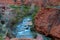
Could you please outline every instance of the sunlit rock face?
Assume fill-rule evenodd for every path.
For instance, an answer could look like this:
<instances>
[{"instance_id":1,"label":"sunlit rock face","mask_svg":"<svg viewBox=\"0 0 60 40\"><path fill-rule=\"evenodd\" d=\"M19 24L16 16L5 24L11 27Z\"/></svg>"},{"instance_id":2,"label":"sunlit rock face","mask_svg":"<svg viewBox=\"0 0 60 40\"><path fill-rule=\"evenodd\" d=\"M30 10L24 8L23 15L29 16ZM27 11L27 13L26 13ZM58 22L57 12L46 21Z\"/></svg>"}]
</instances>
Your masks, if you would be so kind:
<instances>
[{"instance_id":1,"label":"sunlit rock face","mask_svg":"<svg viewBox=\"0 0 60 40\"><path fill-rule=\"evenodd\" d=\"M60 23L60 10L56 9L48 8L44 8L46 9L43 9L37 13L37 15L35 17L35 29L39 32L46 35L49 35L60 38L59 34L60 35L59 33L58 35L60 28L59 30L60 25L59 27Z\"/></svg>"},{"instance_id":2,"label":"sunlit rock face","mask_svg":"<svg viewBox=\"0 0 60 40\"><path fill-rule=\"evenodd\" d=\"M34 38L34 33L32 33L30 29L32 26L32 18L30 17L24 17L21 23L18 24L16 28L16 38Z\"/></svg>"}]
</instances>

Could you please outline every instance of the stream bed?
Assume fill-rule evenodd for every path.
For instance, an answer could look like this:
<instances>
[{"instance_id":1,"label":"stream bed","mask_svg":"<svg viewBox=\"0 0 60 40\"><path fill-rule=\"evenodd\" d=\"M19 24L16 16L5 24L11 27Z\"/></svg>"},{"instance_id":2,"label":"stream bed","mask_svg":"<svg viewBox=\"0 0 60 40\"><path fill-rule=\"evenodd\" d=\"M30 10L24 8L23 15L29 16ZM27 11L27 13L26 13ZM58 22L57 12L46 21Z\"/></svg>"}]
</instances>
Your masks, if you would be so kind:
<instances>
[{"instance_id":1,"label":"stream bed","mask_svg":"<svg viewBox=\"0 0 60 40\"><path fill-rule=\"evenodd\" d=\"M16 38L34 38L35 33L32 33L30 29L33 24L32 22L32 18L30 16L28 17L24 17L22 21L23 22L20 22L17 26L15 32L16 30Z\"/></svg>"}]
</instances>

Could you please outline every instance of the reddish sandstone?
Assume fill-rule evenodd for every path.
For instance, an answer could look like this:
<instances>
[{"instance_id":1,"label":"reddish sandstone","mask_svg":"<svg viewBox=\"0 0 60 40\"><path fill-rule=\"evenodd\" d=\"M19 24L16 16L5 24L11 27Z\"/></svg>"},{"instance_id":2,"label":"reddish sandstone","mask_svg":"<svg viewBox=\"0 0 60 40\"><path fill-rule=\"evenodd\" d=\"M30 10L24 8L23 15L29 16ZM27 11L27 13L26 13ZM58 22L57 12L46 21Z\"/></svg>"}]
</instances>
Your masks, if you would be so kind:
<instances>
[{"instance_id":1,"label":"reddish sandstone","mask_svg":"<svg viewBox=\"0 0 60 40\"><path fill-rule=\"evenodd\" d=\"M60 28L59 30L60 26L60 25L53 27L50 32L51 35L55 37L60 38Z\"/></svg>"},{"instance_id":2,"label":"reddish sandstone","mask_svg":"<svg viewBox=\"0 0 60 40\"><path fill-rule=\"evenodd\" d=\"M50 0L50 3L54 5L55 6L60 6L60 0Z\"/></svg>"},{"instance_id":3,"label":"reddish sandstone","mask_svg":"<svg viewBox=\"0 0 60 40\"><path fill-rule=\"evenodd\" d=\"M37 31L46 35L49 35L54 36L60 38L60 33L59 35L60 31L59 33L60 28L59 24L60 26L60 11L59 13L60 10L56 9L47 8L43 8L42 10L41 8L41 12L40 10L35 17L35 28Z\"/></svg>"}]
</instances>

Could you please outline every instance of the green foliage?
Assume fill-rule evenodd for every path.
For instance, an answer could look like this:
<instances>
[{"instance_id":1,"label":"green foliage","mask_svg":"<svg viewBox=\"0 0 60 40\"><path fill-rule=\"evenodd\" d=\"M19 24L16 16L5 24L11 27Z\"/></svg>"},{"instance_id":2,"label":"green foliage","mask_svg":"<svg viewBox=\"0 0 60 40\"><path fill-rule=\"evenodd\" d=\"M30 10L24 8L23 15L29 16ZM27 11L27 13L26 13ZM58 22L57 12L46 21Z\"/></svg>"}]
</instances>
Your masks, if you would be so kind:
<instances>
[{"instance_id":1,"label":"green foliage","mask_svg":"<svg viewBox=\"0 0 60 40\"><path fill-rule=\"evenodd\" d=\"M15 9L20 8L19 6L15 5L10 5L10 7Z\"/></svg>"},{"instance_id":2,"label":"green foliage","mask_svg":"<svg viewBox=\"0 0 60 40\"><path fill-rule=\"evenodd\" d=\"M24 11L25 13L29 13L28 12L30 8L30 6L24 6L23 12Z\"/></svg>"},{"instance_id":3,"label":"green foliage","mask_svg":"<svg viewBox=\"0 0 60 40\"><path fill-rule=\"evenodd\" d=\"M4 35L0 34L0 40L3 40L3 36Z\"/></svg>"},{"instance_id":4,"label":"green foliage","mask_svg":"<svg viewBox=\"0 0 60 40\"><path fill-rule=\"evenodd\" d=\"M39 7L35 6L35 9L32 15L32 22L34 22L35 16L37 13L39 9Z\"/></svg>"},{"instance_id":5,"label":"green foliage","mask_svg":"<svg viewBox=\"0 0 60 40\"><path fill-rule=\"evenodd\" d=\"M23 18L24 17L26 16L30 8L30 6L22 5L21 6L11 5L10 8L14 9L14 13L16 14L16 17L14 18L16 23L21 21Z\"/></svg>"}]
</instances>

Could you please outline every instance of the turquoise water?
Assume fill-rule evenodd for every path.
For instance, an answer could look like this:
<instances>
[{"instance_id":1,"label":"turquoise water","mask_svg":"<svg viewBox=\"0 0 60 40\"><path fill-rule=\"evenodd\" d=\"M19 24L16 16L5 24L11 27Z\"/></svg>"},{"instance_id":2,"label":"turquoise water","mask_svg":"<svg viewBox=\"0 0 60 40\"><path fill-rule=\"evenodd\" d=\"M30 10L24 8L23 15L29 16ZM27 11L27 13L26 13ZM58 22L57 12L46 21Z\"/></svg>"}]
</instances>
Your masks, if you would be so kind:
<instances>
[{"instance_id":1,"label":"turquoise water","mask_svg":"<svg viewBox=\"0 0 60 40\"><path fill-rule=\"evenodd\" d=\"M32 21L32 19L29 15L29 17L24 17L21 23L18 24L16 28L16 38L33 38L33 33L30 31L31 25L28 25L27 23Z\"/></svg>"}]
</instances>

